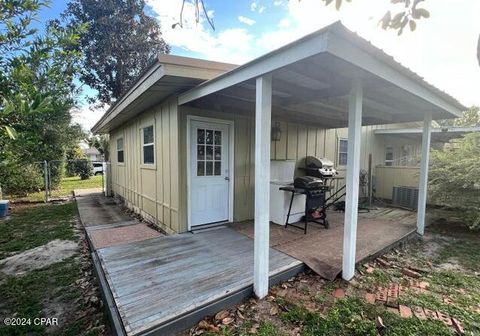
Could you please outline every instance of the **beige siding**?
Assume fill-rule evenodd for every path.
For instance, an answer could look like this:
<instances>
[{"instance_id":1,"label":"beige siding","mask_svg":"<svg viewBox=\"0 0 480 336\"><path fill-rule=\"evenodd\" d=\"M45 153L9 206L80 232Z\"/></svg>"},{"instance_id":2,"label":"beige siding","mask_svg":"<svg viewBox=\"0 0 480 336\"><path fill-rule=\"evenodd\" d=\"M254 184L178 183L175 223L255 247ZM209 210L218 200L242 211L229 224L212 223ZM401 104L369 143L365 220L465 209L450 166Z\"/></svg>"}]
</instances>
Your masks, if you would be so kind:
<instances>
[{"instance_id":1,"label":"beige siding","mask_svg":"<svg viewBox=\"0 0 480 336\"><path fill-rule=\"evenodd\" d=\"M180 227L183 232L187 226L187 181L186 159L187 115L193 115L234 121L234 163L234 220L239 221L253 218L254 182L254 122L253 117L240 115L202 110L189 107L180 107L179 111L180 117L180 134L179 138L181 158L180 183ZM298 166L303 166L303 160L307 154L319 157L326 157L332 160L338 168L340 177L345 177L345 167L338 166L338 140L349 136L346 128L338 129L328 129L317 128L301 124L290 123L283 121L278 121L282 132L280 141L271 143L271 160L295 160ZM373 131L377 126L365 126L362 131L361 168L367 170L369 154L372 154L372 170L375 175L375 165L383 163L385 144L374 135ZM342 178L335 183L336 188L340 187L346 182ZM276 124L277 120L273 119L272 125ZM297 170L297 174L301 175L301 171Z\"/></svg>"},{"instance_id":2,"label":"beige siding","mask_svg":"<svg viewBox=\"0 0 480 336\"><path fill-rule=\"evenodd\" d=\"M179 232L179 216L178 169L179 165L178 146L178 116L176 99L170 99L147 111L110 133L112 153L112 185L114 193L123 198L128 206L168 232ZM154 124L155 144L155 165L142 165L141 133L140 128ZM117 161L117 140L120 136L124 138L124 149L125 163L120 165Z\"/></svg>"},{"instance_id":3,"label":"beige siding","mask_svg":"<svg viewBox=\"0 0 480 336\"><path fill-rule=\"evenodd\" d=\"M419 167L414 167L388 166L377 166L376 169L377 182L376 185L376 197L386 199L392 199L392 192L394 186L403 186L418 187L419 181Z\"/></svg>"},{"instance_id":4,"label":"beige siding","mask_svg":"<svg viewBox=\"0 0 480 336\"><path fill-rule=\"evenodd\" d=\"M239 221L253 218L254 182L254 118L250 116L202 110L189 107L177 107L176 99L170 99L135 118L111 133L112 163L112 184L114 192L125 199L128 205L161 227L168 232L183 232L187 230L187 115L194 115L234 121L234 220ZM345 167L338 166L338 147L339 139L346 139L348 135L347 129L325 129L283 121L277 121L282 132L280 141L271 142L271 160L296 160L297 166L303 166L303 160L306 155L330 158L335 164L342 178L345 174ZM384 184L384 175L376 174L376 166L383 164L385 157L385 147L392 143L396 146L402 145L398 140L389 140L384 137L375 136L373 132L379 126L365 126L362 132L361 168L367 170L369 157L371 153L373 174L377 176L377 187ZM140 127L155 124L155 143L156 163L154 167L148 167L141 164L141 148ZM120 137L124 137L125 157L125 164L117 164L116 159L116 141ZM340 188L345 181L341 179L335 182L335 187ZM381 191L377 191L377 196L381 197ZM275 118L272 124L277 124ZM302 172L297 170L298 176Z\"/></svg>"}]
</instances>

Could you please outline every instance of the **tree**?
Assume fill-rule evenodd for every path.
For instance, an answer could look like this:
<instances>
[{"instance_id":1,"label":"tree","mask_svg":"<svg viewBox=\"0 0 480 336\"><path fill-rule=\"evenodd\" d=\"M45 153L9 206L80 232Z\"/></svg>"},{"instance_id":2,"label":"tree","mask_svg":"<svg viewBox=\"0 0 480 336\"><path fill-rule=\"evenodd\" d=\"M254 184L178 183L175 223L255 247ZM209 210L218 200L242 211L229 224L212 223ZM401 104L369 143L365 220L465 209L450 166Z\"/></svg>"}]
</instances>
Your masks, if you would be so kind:
<instances>
[{"instance_id":1,"label":"tree","mask_svg":"<svg viewBox=\"0 0 480 336\"><path fill-rule=\"evenodd\" d=\"M62 174L66 147L75 140L75 133L71 124L70 110L75 103L76 91L73 82L78 66L79 53L76 46L84 26L62 27L59 21L48 22L42 35L30 27L30 23L44 3L32 0L1 0L0 17L4 19L0 24L0 126L8 132L0 132L0 161L1 167L0 181L7 185L9 176L17 176L16 180L20 181L21 177L8 172L43 160L60 162L53 167L51 174L53 184L58 183ZM30 178L25 174L24 179Z\"/></svg>"},{"instance_id":2,"label":"tree","mask_svg":"<svg viewBox=\"0 0 480 336\"><path fill-rule=\"evenodd\" d=\"M162 38L159 24L156 19L149 16L145 13L145 0L114 0L106 1L84 0L73 0L69 5L64 15L69 19L70 25L87 24L89 29L81 36L79 48L83 53L80 79L84 83L98 91L97 99L102 103L108 104L120 97L123 92L128 88L156 57L160 53L167 53L171 50ZM92 102L97 100L91 97Z\"/></svg>"},{"instance_id":3,"label":"tree","mask_svg":"<svg viewBox=\"0 0 480 336\"><path fill-rule=\"evenodd\" d=\"M430 195L432 200L437 204L444 205L458 210L459 215L471 228L480 229L480 166L477 161L480 156L480 133L469 133L461 139L456 139L452 140L441 150L433 150L429 173L430 177Z\"/></svg>"},{"instance_id":4,"label":"tree","mask_svg":"<svg viewBox=\"0 0 480 336\"><path fill-rule=\"evenodd\" d=\"M397 30L399 35L401 35L408 24L411 31L415 30L417 25L417 21L423 18L429 18L430 14L428 10L419 6L419 4L427 0L389 0L391 4L404 6L400 10L393 14L392 11L387 11L379 22L383 29L388 29ZM335 4L337 11L341 8L343 1L350 2L353 0L335 0ZM479 36L477 46L477 60L480 66L480 34ZM327 6L334 2L334 0L322 0Z\"/></svg>"},{"instance_id":5,"label":"tree","mask_svg":"<svg viewBox=\"0 0 480 336\"><path fill-rule=\"evenodd\" d=\"M87 142L90 147L96 148L99 152L104 158L105 162L109 160L109 139L108 135L100 135L96 136L92 136L87 139Z\"/></svg>"},{"instance_id":6,"label":"tree","mask_svg":"<svg viewBox=\"0 0 480 336\"><path fill-rule=\"evenodd\" d=\"M480 106L471 106L468 110L464 111L461 118L441 120L437 122L442 126L446 126L469 127L480 127Z\"/></svg>"}]
</instances>

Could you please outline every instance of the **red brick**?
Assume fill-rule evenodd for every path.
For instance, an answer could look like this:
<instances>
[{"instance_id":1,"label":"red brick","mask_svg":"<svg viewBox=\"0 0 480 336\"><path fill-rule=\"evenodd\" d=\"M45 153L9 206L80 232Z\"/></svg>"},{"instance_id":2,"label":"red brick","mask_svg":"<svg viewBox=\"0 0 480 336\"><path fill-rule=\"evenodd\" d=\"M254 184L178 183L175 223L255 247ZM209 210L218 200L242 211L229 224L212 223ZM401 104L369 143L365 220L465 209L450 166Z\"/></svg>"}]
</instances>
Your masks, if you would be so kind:
<instances>
[{"instance_id":1,"label":"red brick","mask_svg":"<svg viewBox=\"0 0 480 336\"><path fill-rule=\"evenodd\" d=\"M452 317L451 319L454 326L458 333L463 334L465 333L463 325L460 321L455 318Z\"/></svg>"},{"instance_id":2,"label":"red brick","mask_svg":"<svg viewBox=\"0 0 480 336\"><path fill-rule=\"evenodd\" d=\"M426 320L427 318L424 311L422 307L415 306L414 308L413 306L413 312L416 317L421 320Z\"/></svg>"},{"instance_id":3,"label":"red brick","mask_svg":"<svg viewBox=\"0 0 480 336\"><path fill-rule=\"evenodd\" d=\"M422 288L423 289L427 289L429 285L429 283L424 281L420 281L422 282L419 282L418 287Z\"/></svg>"},{"instance_id":4,"label":"red brick","mask_svg":"<svg viewBox=\"0 0 480 336\"><path fill-rule=\"evenodd\" d=\"M402 318L411 318L413 316L412 311L409 307L403 305L399 305L399 309L400 315Z\"/></svg>"},{"instance_id":5,"label":"red brick","mask_svg":"<svg viewBox=\"0 0 480 336\"><path fill-rule=\"evenodd\" d=\"M399 289L398 294L399 296L403 294L408 288L402 285L399 285Z\"/></svg>"},{"instance_id":6,"label":"red brick","mask_svg":"<svg viewBox=\"0 0 480 336\"><path fill-rule=\"evenodd\" d=\"M345 298L345 291L343 289L339 288L335 290L333 294L336 299L341 299Z\"/></svg>"},{"instance_id":7,"label":"red brick","mask_svg":"<svg viewBox=\"0 0 480 336\"><path fill-rule=\"evenodd\" d=\"M376 294L376 298L379 302L380 301L386 302L388 297L388 291L387 289L382 287L378 287L377 290Z\"/></svg>"},{"instance_id":8,"label":"red brick","mask_svg":"<svg viewBox=\"0 0 480 336\"><path fill-rule=\"evenodd\" d=\"M434 320L438 320L439 319L436 311L431 310L426 308L424 308L424 310L426 317Z\"/></svg>"},{"instance_id":9,"label":"red brick","mask_svg":"<svg viewBox=\"0 0 480 336\"><path fill-rule=\"evenodd\" d=\"M365 272L370 274L374 272L376 270L372 267L369 267L365 270L367 271Z\"/></svg>"},{"instance_id":10,"label":"red brick","mask_svg":"<svg viewBox=\"0 0 480 336\"><path fill-rule=\"evenodd\" d=\"M377 258L376 261L381 265L385 267L389 267L392 265L389 262L384 259L380 258Z\"/></svg>"},{"instance_id":11,"label":"red brick","mask_svg":"<svg viewBox=\"0 0 480 336\"><path fill-rule=\"evenodd\" d=\"M370 304L374 304L376 299L376 298L375 294L370 293L366 293L365 296L365 300Z\"/></svg>"},{"instance_id":12,"label":"red brick","mask_svg":"<svg viewBox=\"0 0 480 336\"><path fill-rule=\"evenodd\" d=\"M441 312L437 311L438 318L448 326L452 326L452 324L453 324L451 319L448 315Z\"/></svg>"},{"instance_id":13,"label":"red brick","mask_svg":"<svg viewBox=\"0 0 480 336\"><path fill-rule=\"evenodd\" d=\"M413 278L420 278L421 276L421 274L417 272L407 268L403 268L402 271L403 274Z\"/></svg>"},{"instance_id":14,"label":"red brick","mask_svg":"<svg viewBox=\"0 0 480 336\"><path fill-rule=\"evenodd\" d=\"M391 298L395 299L398 298L399 285L396 283L390 283L388 290L388 297Z\"/></svg>"}]
</instances>

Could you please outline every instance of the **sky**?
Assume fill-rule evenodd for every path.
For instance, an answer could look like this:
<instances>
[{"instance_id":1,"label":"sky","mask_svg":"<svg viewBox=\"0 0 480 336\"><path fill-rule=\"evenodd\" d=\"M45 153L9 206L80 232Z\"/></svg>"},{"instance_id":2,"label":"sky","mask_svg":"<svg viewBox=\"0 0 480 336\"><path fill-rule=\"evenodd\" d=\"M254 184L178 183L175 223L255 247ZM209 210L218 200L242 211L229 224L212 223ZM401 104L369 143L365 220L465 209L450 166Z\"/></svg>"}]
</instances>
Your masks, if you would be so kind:
<instances>
[{"instance_id":1,"label":"sky","mask_svg":"<svg viewBox=\"0 0 480 336\"><path fill-rule=\"evenodd\" d=\"M171 47L171 54L239 64L244 63L338 20L351 30L356 32L440 89L455 97L466 106L480 105L480 69L476 57L477 40L480 33L480 21L478 15L480 8L480 0L425 0L421 5L431 13L430 18L420 20L414 33L407 30L399 37L395 31L382 30L378 25L379 20L387 10L400 11L399 5L392 5L389 0L354 0L344 3L340 11L335 10L334 6L325 6L323 0L204 0L208 14L214 19L215 31L210 27L203 16L197 24L195 18L193 0L187 1L183 15L183 28L177 27L173 29L172 25L178 22L182 0L145 0L147 4L147 12L158 19L161 25L163 37ZM104 111L92 111L85 105L79 107L73 118L88 130L101 116ZM51 7L42 12L41 21L57 17L66 8L66 2L53 0Z\"/></svg>"}]
</instances>

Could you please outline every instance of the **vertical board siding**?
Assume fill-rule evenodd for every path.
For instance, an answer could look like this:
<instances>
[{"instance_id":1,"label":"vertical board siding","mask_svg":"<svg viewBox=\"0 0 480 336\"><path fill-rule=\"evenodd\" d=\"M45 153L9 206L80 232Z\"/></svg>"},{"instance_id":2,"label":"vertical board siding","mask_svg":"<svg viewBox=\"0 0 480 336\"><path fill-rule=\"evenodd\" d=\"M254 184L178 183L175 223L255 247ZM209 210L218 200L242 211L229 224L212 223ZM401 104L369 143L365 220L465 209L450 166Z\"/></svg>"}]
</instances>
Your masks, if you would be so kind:
<instances>
[{"instance_id":1,"label":"vertical board siding","mask_svg":"<svg viewBox=\"0 0 480 336\"><path fill-rule=\"evenodd\" d=\"M178 112L176 99L168 99L168 100L148 110L110 133L110 146L115 149L112 153L112 184L114 193L123 198L128 206L166 231L171 233L180 231L179 222L179 200L178 185L179 181L178 168L179 157L178 152ZM155 164L151 166L142 165L142 154L141 128L152 124L154 125L155 143ZM116 140L120 137L124 137L124 146L125 164L118 164L116 160Z\"/></svg>"},{"instance_id":2,"label":"vertical board siding","mask_svg":"<svg viewBox=\"0 0 480 336\"><path fill-rule=\"evenodd\" d=\"M393 186L399 186L418 187L419 183L419 174L420 170L419 167L397 166L394 167L390 166L377 166L376 169L377 180L376 189L376 197L391 200L392 198Z\"/></svg>"},{"instance_id":3,"label":"vertical board siding","mask_svg":"<svg viewBox=\"0 0 480 336\"><path fill-rule=\"evenodd\" d=\"M234 121L234 221L253 219L254 206L254 157L255 149L253 116L249 116L203 110L184 106L177 107L177 99L170 99L145 112L125 125L111 132L112 164L112 184L114 193L125 199L134 210L144 214L168 232L183 232L187 230L188 195L187 190L187 115L193 115ZM345 176L345 167L338 166L338 140L348 138L347 128L335 129L325 129L304 124L279 121L274 118L271 124L275 126L278 121L281 131L281 139L271 143L271 160L296 160L297 167L303 166L305 156L325 157L333 161L339 171L340 176ZM399 140L374 135L374 130L385 126L366 126L362 128L361 168L367 170L369 154L373 154L372 169L376 176L377 196L387 198L391 197L390 181L394 178L375 166L384 165L385 147L391 144L395 149L395 157L399 156L402 144L414 144L414 152L418 151L419 146L418 141L405 139ZM155 123L155 169L148 169L141 166L141 149L140 127L149 123ZM123 136L124 140L125 165L116 164L116 139ZM342 187L346 181L338 180L335 184L336 189ZM400 125L387 125L391 129ZM297 170L296 174L301 175L301 171Z\"/></svg>"}]
</instances>

